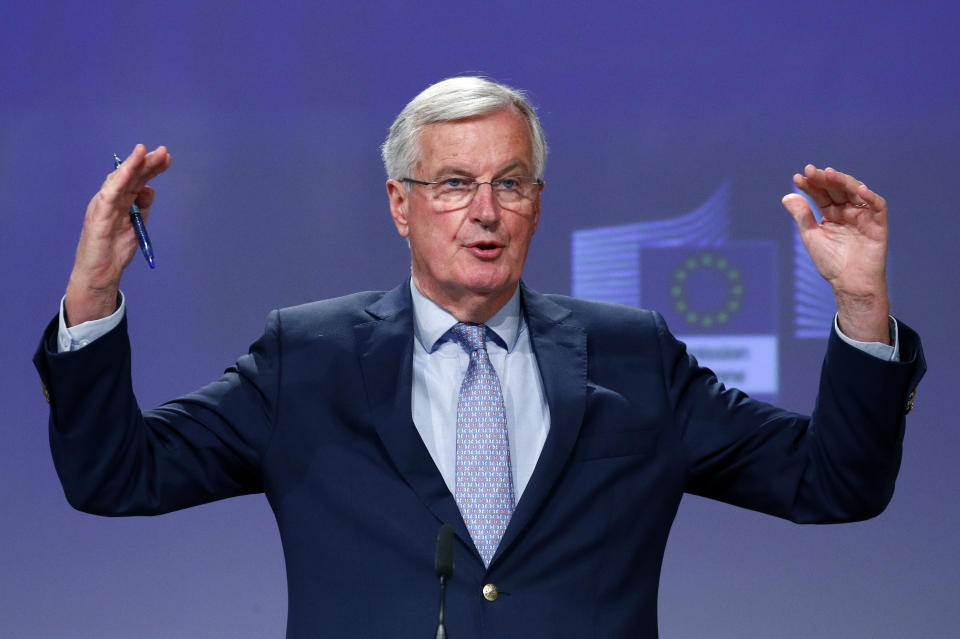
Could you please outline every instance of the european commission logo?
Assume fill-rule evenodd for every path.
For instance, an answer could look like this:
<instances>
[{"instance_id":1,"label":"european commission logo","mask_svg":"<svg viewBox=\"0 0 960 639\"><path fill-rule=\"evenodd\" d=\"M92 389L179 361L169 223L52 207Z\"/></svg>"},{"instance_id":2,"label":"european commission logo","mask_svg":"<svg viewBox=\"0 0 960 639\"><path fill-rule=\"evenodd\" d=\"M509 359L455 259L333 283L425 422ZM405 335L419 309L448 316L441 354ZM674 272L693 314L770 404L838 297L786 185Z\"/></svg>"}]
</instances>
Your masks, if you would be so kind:
<instances>
[{"instance_id":1,"label":"european commission logo","mask_svg":"<svg viewBox=\"0 0 960 639\"><path fill-rule=\"evenodd\" d=\"M661 313L675 335L685 343L701 364L712 369L724 383L740 388L755 397L774 401L778 393L777 275L777 247L773 241L739 241L729 239L729 183L724 183L702 206L692 212L669 219L577 231L573 234L573 296L653 309Z\"/></svg>"},{"instance_id":2,"label":"european commission logo","mask_svg":"<svg viewBox=\"0 0 960 639\"><path fill-rule=\"evenodd\" d=\"M773 242L749 242L731 241L721 245L706 247L647 247L641 250L640 265L641 287L645 291L642 306L660 311L674 332L686 334L714 335L737 334L776 334L776 249Z\"/></svg>"}]
</instances>

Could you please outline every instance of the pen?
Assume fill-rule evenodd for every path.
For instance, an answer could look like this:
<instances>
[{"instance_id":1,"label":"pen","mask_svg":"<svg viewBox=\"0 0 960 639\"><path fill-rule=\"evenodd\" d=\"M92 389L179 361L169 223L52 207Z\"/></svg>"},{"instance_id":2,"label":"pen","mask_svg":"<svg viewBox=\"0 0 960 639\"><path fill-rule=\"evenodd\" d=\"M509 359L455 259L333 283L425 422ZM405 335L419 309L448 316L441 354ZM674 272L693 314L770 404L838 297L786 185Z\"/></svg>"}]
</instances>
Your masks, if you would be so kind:
<instances>
[{"instance_id":1,"label":"pen","mask_svg":"<svg viewBox=\"0 0 960 639\"><path fill-rule=\"evenodd\" d=\"M144 224L138 205L134 203L130 205L129 213L141 250L151 269L155 267L154 257L151 243ZM121 165L121 159L115 152L113 155L115 169Z\"/></svg>"}]
</instances>

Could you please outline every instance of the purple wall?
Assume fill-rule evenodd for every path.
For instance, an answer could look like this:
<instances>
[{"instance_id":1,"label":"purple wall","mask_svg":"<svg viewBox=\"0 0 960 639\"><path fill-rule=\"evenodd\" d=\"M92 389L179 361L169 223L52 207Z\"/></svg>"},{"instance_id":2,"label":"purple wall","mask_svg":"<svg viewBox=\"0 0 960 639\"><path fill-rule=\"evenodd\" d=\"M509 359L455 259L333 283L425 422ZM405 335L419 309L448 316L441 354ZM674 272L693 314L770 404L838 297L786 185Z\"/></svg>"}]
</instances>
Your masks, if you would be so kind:
<instances>
[{"instance_id":1,"label":"purple wall","mask_svg":"<svg viewBox=\"0 0 960 639\"><path fill-rule=\"evenodd\" d=\"M529 90L541 114L551 148L540 230L532 248L525 280L540 291L570 292L570 235L577 229L658 219L693 210L729 179L733 238L777 241L781 257L781 405L806 411L812 403L822 346L790 338L791 221L778 202L807 161L851 171L889 200L894 312L923 335L930 368L909 421L901 476L893 503L879 519L842 527L801 527L698 498L685 499L667 550L659 604L663 637L946 637L959 626L955 540L960 514L954 458L960 438L952 424L957 395L945 373L956 359L957 269L951 257L960 228L955 194L960 87L952 68L960 57L955 30L960 13L953 2L901 3L681 3L670 8L642 3L394 3L285 3L283 8L172 1L147 10L126 2L7 4L0 20L0 249L4 349L0 470L0 637L281 637L286 605L281 549L272 516L262 496L237 499L157 518L104 519L73 512L64 500L46 448L46 408L29 357L65 286L86 204L110 168L110 153L126 154L137 141L171 148L174 164L160 180L150 227L159 266L151 273L138 256L126 275L138 398L148 406L214 379L259 334L265 314L274 307L398 283L409 268L407 250L390 223L377 147L396 112L425 85L447 76L478 71Z\"/></svg>"}]
</instances>

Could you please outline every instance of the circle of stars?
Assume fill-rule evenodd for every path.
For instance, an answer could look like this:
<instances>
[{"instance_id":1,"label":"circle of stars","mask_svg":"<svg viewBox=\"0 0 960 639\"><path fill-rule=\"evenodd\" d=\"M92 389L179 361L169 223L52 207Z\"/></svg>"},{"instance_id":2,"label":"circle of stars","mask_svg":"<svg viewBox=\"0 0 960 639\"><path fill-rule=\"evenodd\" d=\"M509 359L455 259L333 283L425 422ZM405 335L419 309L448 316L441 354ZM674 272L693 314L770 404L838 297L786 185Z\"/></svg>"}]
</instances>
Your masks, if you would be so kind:
<instances>
[{"instance_id":1,"label":"circle of stars","mask_svg":"<svg viewBox=\"0 0 960 639\"><path fill-rule=\"evenodd\" d=\"M727 258L709 253L704 253L697 256L692 256L686 259L683 264L675 270L670 290L674 310L690 325L706 328L721 326L729 321L731 316L741 309L744 289L740 271L729 263ZM696 309L686 297L686 286L690 278L698 269L711 269L721 274L728 287L726 299L719 310L708 312Z\"/></svg>"}]
</instances>

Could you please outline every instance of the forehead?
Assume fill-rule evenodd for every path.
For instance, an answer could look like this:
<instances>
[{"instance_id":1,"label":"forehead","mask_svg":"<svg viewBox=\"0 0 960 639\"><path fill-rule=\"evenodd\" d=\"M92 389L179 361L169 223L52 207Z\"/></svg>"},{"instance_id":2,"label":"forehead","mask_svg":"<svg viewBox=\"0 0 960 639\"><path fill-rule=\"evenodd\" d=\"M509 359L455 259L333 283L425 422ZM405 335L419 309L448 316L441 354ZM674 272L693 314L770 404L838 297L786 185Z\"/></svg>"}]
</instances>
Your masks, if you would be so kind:
<instances>
[{"instance_id":1,"label":"forehead","mask_svg":"<svg viewBox=\"0 0 960 639\"><path fill-rule=\"evenodd\" d=\"M424 175L432 176L438 171L457 168L478 176L487 173L494 173L509 165L519 165L529 172L532 168L532 144L529 128L525 118L516 108L511 107L488 114L454 121L426 125L420 133L419 142L420 157L417 167Z\"/></svg>"}]
</instances>

